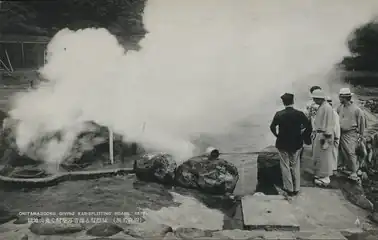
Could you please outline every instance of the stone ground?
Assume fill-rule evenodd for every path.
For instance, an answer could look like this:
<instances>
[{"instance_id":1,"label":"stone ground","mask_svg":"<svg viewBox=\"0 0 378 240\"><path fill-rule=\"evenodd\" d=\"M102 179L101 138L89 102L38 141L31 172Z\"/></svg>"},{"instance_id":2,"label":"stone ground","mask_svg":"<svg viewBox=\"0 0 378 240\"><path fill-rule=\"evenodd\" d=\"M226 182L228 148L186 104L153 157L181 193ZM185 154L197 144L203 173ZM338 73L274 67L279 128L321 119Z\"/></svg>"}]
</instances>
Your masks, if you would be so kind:
<instances>
[{"instance_id":1,"label":"stone ground","mask_svg":"<svg viewBox=\"0 0 378 240\"><path fill-rule=\"evenodd\" d=\"M340 240L369 240L378 239L378 232L361 233L359 229L353 228L336 231L334 229L324 228L310 230L302 230L298 232L286 231L249 231L234 229L236 230L226 230L212 231L190 228L181 228L173 229L169 226L157 224L146 223L125 226L113 224L100 224L85 226L78 224L65 225L61 224L44 224L34 223L16 224L9 222L0 226L0 239L13 240L72 240L76 239L81 240L105 240L118 239L116 240L137 239L163 239L167 240L194 239L243 239L276 240L280 239L311 240L319 239Z\"/></svg>"},{"instance_id":2,"label":"stone ground","mask_svg":"<svg viewBox=\"0 0 378 240\"><path fill-rule=\"evenodd\" d=\"M311 148L306 145L301 164L301 191L299 196L285 199L281 199L281 201L287 201L286 205L282 204L274 204L282 207L270 206L266 204L261 204L255 199L254 207L249 207L250 210L244 212L245 223L251 223L261 226L265 222L266 227L272 228L272 224L276 229L285 228L294 229L299 224L300 230L298 234L307 234L314 233L323 234L321 239L347 239L339 237L342 235L348 236L348 239L378 239L378 236L373 232L368 233L367 230L374 229L375 225L369 219L370 211L366 211L352 204L347 198L344 192L338 188L343 186L333 181L332 189L326 189L315 187L310 176L312 163L311 152ZM270 153L267 159L275 159L277 154L273 154L277 150L272 146L262 150ZM258 196L263 201L267 201L273 196ZM320 235L313 235L313 239L319 239ZM280 194L284 195L283 191L278 189ZM294 238L283 238L286 239L296 239ZM372 210L372 206L367 207ZM358 234L360 238L355 238ZM258 214L259 218L254 217ZM269 213L264 214L264 211Z\"/></svg>"}]
</instances>

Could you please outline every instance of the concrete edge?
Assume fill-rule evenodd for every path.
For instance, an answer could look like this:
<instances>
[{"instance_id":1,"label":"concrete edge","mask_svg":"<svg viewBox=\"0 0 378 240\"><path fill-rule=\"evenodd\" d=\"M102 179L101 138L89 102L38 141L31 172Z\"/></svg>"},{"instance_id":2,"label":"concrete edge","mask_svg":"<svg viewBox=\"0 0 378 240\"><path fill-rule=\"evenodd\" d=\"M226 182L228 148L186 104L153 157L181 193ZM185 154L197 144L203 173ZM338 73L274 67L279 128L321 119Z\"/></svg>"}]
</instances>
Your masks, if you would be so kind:
<instances>
[{"instance_id":1,"label":"concrete edge","mask_svg":"<svg viewBox=\"0 0 378 240\"><path fill-rule=\"evenodd\" d=\"M64 181L69 181L86 180L119 175L124 175L136 173L133 168L117 168L115 169L105 170L83 171L78 171L62 173L43 178L15 178L3 176L0 175L0 186L4 187L25 188L36 188L52 186Z\"/></svg>"}]
</instances>

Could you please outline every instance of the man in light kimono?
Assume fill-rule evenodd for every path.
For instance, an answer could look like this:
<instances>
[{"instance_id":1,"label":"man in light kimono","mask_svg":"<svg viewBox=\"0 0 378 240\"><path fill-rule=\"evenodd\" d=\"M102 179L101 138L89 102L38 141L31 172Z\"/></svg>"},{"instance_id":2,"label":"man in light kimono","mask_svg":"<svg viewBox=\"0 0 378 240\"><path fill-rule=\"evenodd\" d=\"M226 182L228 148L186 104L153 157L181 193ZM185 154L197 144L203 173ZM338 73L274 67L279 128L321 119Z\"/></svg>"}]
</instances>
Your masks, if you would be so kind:
<instances>
[{"instance_id":1,"label":"man in light kimono","mask_svg":"<svg viewBox=\"0 0 378 240\"><path fill-rule=\"evenodd\" d=\"M333 170L336 171L338 166L338 155L339 151L340 133L340 127L339 116L336 110L334 108L333 110L334 115L335 119L334 135L334 139L333 154L334 160L333 158L334 162ZM333 106L331 97L327 97L327 102L332 106Z\"/></svg>"},{"instance_id":2,"label":"man in light kimono","mask_svg":"<svg viewBox=\"0 0 378 240\"><path fill-rule=\"evenodd\" d=\"M334 143L334 139L335 119L333 110L331 106L326 100L326 97L323 91L319 89L313 91L312 95L314 102L318 104L319 108L315 117L314 124L314 129L315 137L313 143L313 155L315 179L315 184L321 186L327 186L330 182L330 178L333 174L334 158L334 153L333 149Z\"/></svg>"},{"instance_id":3,"label":"man in light kimono","mask_svg":"<svg viewBox=\"0 0 378 240\"><path fill-rule=\"evenodd\" d=\"M339 97L341 104L338 108L337 111L340 117L341 136L340 137L340 155L339 162L340 170L345 171L349 174L350 178L354 180L358 180L357 172L359 167L357 159L356 150L358 143L363 140L363 136L366 126L366 120L363 112L352 100L352 94L349 88L342 88L339 93Z\"/></svg>"}]
</instances>

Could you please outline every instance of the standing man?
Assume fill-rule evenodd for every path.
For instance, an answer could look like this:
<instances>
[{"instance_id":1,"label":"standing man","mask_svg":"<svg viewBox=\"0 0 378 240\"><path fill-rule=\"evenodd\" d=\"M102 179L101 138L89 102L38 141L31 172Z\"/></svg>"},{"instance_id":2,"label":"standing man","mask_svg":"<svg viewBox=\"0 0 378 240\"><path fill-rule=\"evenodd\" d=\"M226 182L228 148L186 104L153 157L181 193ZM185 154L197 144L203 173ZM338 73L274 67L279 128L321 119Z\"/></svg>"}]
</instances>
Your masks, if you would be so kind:
<instances>
[{"instance_id":1,"label":"standing man","mask_svg":"<svg viewBox=\"0 0 378 240\"><path fill-rule=\"evenodd\" d=\"M334 113L332 108L326 100L326 97L323 91L319 89L314 90L312 95L314 102L318 104L319 108L315 117L314 124L314 130L315 136L313 144L313 158L315 170L315 184L321 186L327 186L330 182L330 178L333 174L333 167L334 163L333 158L334 133L335 125L335 120Z\"/></svg>"},{"instance_id":2,"label":"standing man","mask_svg":"<svg viewBox=\"0 0 378 240\"><path fill-rule=\"evenodd\" d=\"M335 119L334 136L333 155L333 159L334 163L333 167L333 171L336 171L338 166L338 154L339 150L340 134L340 127L339 116L336 110L334 108L333 111ZM333 106L332 101L333 100L329 97L327 97L327 102L332 106Z\"/></svg>"},{"instance_id":3,"label":"standing man","mask_svg":"<svg viewBox=\"0 0 378 240\"><path fill-rule=\"evenodd\" d=\"M299 194L300 184L300 157L303 144L302 131L310 126L310 123L304 113L293 108L294 100L294 94L286 93L280 97L286 109L277 112L274 117L270 127L271 132L276 136L276 148L278 149L280 157L280 163L283 181L283 190L287 192L289 196L293 196ZM278 134L277 131L277 125L278 127Z\"/></svg>"},{"instance_id":4,"label":"standing man","mask_svg":"<svg viewBox=\"0 0 378 240\"><path fill-rule=\"evenodd\" d=\"M316 115L317 109L318 111L319 105L317 103L316 104L312 98L307 104L304 112L305 114L311 122L313 128L314 126L314 120ZM321 90L321 87L317 86L314 86L310 88L310 93L312 96L313 91L317 90Z\"/></svg>"},{"instance_id":5,"label":"standing man","mask_svg":"<svg viewBox=\"0 0 378 240\"><path fill-rule=\"evenodd\" d=\"M358 180L357 172L359 167L358 166L356 151L357 146L359 141L363 141L363 136L366 126L366 122L365 117L363 112L356 104L352 102L352 94L349 88L342 88L339 93L339 97L341 104L338 108L337 111L340 117L341 136L340 137L340 170L348 170L349 176L352 180Z\"/></svg>"}]
</instances>

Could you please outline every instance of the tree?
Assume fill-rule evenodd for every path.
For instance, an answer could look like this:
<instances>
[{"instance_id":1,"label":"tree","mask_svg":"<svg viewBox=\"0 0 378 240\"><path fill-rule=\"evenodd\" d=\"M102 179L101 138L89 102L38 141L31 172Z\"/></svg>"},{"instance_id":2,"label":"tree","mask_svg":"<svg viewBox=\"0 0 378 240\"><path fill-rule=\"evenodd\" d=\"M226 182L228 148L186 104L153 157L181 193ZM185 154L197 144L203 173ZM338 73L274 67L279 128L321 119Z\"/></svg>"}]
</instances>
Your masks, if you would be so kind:
<instances>
[{"instance_id":1,"label":"tree","mask_svg":"<svg viewBox=\"0 0 378 240\"><path fill-rule=\"evenodd\" d=\"M136 44L146 34L142 19L146 0L63 0L59 1L53 0L48 1L7 1L2 4L2 8L0 14L0 32L4 34L24 34L53 36L59 29L68 28L74 30L91 27L100 27L107 28L110 32L126 41L131 41Z\"/></svg>"},{"instance_id":2,"label":"tree","mask_svg":"<svg viewBox=\"0 0 378 240\"><path fill-rule=\"evenodd\" d=\"M24 4L24 2L12 1L7 1L2 3L0 11L0 33L5 34L3 33L11 32L18 33L31 34L36 33L37 35L41 35L46 34L46 31L37 26L36 25L37 12L33 9Z\"/></svg>"},{"instance_id":3,"label":"tree","mask_svg":"<svg viewBox=\"0 0 378 240\"><path fill-rule=\"evenodd\" d=\"M348 46L351 56L344 57L340 65L345 69L351 71L371 71L378 72L378 22L373 21L359 27L353 31L348 41Z\"/></svg>"}]
</instances>

